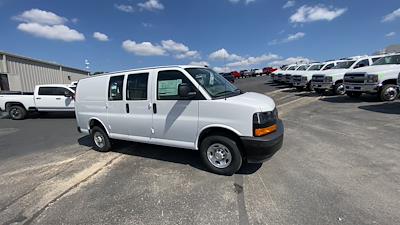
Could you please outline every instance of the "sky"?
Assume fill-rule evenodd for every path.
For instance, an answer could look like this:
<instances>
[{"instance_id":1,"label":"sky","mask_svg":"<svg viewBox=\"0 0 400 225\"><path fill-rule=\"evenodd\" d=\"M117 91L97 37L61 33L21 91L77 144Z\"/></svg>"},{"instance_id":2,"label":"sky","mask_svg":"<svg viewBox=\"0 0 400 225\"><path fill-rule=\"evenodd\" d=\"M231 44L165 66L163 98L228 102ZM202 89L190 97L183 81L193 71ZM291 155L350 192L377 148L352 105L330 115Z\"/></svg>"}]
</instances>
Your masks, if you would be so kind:
<instances>
[{"instance_id":1,"label":"sky","mask_svg":"<svg viewBox=\"0 0 400 225\"><path fill-rule=\"evenodd\" d=\"M297 61L320 61L351 56L370 54L390 45L400 43L400 0L327 0L323 1L289 0L84 0L71 0L65 1L43 0L0 0L0 50L82 69L86 67L85 61L90 63L89 68L90 72L103 71L109 72L126 69L153 66L193 64L207 65L219 72L224 71L257 68L273 65L293 63Z\"/></svg>"}]
</instances>

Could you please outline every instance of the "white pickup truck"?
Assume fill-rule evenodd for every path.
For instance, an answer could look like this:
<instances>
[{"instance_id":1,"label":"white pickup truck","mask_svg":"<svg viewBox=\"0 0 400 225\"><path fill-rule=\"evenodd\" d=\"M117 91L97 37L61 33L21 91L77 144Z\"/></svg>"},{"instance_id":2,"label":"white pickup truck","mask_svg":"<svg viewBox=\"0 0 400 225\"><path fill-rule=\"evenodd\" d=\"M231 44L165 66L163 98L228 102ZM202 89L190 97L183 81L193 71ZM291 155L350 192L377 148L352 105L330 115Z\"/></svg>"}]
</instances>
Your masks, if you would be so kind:
<instances>
[{"instance_id":1,"label":"white pickup truck","mask_svg":"<svg viewBox=\"0 0 400 225\"><path fill-rule=\"evenodd\" d=\"M383 55L378 55L376 56L368 56L354 57L348 58L338 62L337 65L330 70L320 74L314 74L311 81L312 87L316 92L322 94L330 90L333 94L340 95L346 94L343 83L344 76L347 72L351 72L355 69L364 67L372 65L374 62L383 57Z\"/></svg>"},{"instance_id":2,"label":"white pickup truck","mask_svg":"<svg viewBox=\"0 0 400 225\"><path fill-rule=\"evenodd\" d=\"M298 73L291 76L291 82L294 88L295 87L298 91L302 91L305 87L308 91L312 91L313 89L311 85L311 79L313 75L314 74L318 71L322 71L329 70L335 66L337 66L336 65L338 61L326 61L328 62L319 63L318 65L318 63L310 67L305 71L302 71L302 73Z\"/></svg>"},{"instance_id":3,"label":"white pickup truck","mask_svg":"<svg viewBox=\"0 0 400 225\"><path fill-rule=\"evenodd\" d=\"M75 87L71 85L37 85L33 93L15 92L6 92L0 93L0 111L6 111L11 119L16 120L21 120L25 118L28 114L28 112L38 111L39 112L62 112L69 111L73 112L75 109L74 105L75 99Z\"/></svg>"},{"instance_id":4,"label":"white pickup truck","mask_svg":"<svg viewBox=\"0 0 400 225\"><path fill-rule=\"evenodd\" d=\"M344 87L347 95L351 97L359 97L364 93L377 94L381 101L393 101L399 96L399 92L397 84L397 80L399 79L400 69L400 53L385 56L378 60L370 67L362 68L357 69L345 74L344 79Z\"/></svg>"}]
</instances>

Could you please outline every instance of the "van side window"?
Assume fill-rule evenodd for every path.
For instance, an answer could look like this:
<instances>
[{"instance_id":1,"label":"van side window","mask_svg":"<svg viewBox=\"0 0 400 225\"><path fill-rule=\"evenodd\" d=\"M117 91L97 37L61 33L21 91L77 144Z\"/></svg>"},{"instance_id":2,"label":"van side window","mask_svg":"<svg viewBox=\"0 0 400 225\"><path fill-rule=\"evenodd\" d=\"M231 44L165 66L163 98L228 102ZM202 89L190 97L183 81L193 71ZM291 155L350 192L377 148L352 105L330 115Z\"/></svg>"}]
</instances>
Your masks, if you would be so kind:
<instances>
[{"instance_id":1,"label":"van side window","mask_svg":"<svg viewBox=\"0 0 400 225\"><path fill-rule=\"evenodd\" d=\"M372 62L374 63L382 57L378 57L376 58L372 58Z\"/></svg>"},{"instance_id":2,"label":"van side window","mask_svg":"<svg viewBox=\"0 0 400 225\"><path fill-rule=\"evenodd\" d=\"M324 70L328 70L334 67L334 66L333 62L332 64L328 64L324 69Z\"/></svg>"},{"instance_id":3,"label":"van side window","mask_svg":"<svg viewBox=\"0 0 400 225\"><path fill-rule=\"evenodd\" d=\"M123 100L123 96L122 92L123 88L123 84L124 76L122 75L123 76L118 76L110 77L109 86L109 90L108 97L109 101L114 101Z\"/></svg>"},{"instance_id":4,"label":"van side window","mask_svg":"<svg viewBox=\"0 0 400 225\"><path fill-rule=\"evenodd\" d=\"M180 96L178 94L178 88L179 84L185 83L189 84L192 88L194 90L196 89L195 88L192 83L182 72L175 70L170 70L166 71L161 71L158 73L157 82L157 99L160 100L181 100Z\"/></svg>"},{"instance_id":5,"label":"van side window","mask_svg":"<svg viewBox=\"0 0 400 225\"><path fill-rule=\"evenodd\" d=\"M128 76L127 82L126 99L129 100L147 100L148 77L149 73L143 73L141 74L133 74Z\"/></svg>"}]
</instances>

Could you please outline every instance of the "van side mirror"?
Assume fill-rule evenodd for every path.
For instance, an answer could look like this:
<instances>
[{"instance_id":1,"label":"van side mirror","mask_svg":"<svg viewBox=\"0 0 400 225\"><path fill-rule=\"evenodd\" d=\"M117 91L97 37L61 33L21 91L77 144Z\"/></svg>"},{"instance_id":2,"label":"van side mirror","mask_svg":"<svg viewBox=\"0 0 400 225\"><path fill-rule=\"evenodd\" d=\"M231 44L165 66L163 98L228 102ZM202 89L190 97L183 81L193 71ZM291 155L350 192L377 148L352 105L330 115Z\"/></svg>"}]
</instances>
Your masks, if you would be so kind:
<instances>
[{"instance_id":1,"label":"van side mirror","mask_svg":"<svg viewBox=\"0 0 400 225\"><path fill-rule=\"evenodd\" d=\"M68 98L73 97L73 95L70 91L66 90L64 92L64 96Z\"/></svg>"},{"instance_id":2,"label":"van side mirror","mask_svg":"<svg viewBox=\"0 0 400 225\"><path fill-rule=\"evenodd\" d=\"M196 96L197 93L194 91L192 91L190 85L186 83L183 83L178 85L178 95L183 98L191 98L195 96Z\"/></svg>"}]
</instances>

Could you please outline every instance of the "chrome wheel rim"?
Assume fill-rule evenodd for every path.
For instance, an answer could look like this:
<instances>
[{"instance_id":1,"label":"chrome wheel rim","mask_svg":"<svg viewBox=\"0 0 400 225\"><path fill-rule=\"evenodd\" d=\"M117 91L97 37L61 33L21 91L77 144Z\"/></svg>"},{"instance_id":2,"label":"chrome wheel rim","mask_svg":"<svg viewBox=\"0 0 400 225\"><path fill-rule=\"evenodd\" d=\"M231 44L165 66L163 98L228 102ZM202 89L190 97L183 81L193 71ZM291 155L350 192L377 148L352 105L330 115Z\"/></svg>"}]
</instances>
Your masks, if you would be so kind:
<instances>
[{"instance_id":1,"label":"chrome wheel rim","mask_svg":"<svg viewBox=\"0 0 400 225\"><path fill-rule=\"evenodd\" d=\"M12 109L11 109L10 113L13 118L18 118L20 115L21 114L19 110L14 108Z\"/></svg>"},{"instance_id":2,"label":"chrome wheel rim","mask_svg":"<svg viewBox=\"0 0 400 225\"><path fill-rule=\"evenodd\" d=\"M390 87L386 89L384 93L385 99L390 100L394 100L396 97L398 93L397 92L396 88L392 87Z\"/></svg>"},{"instance_id":3,"label":"chrome wheel rim","mask_svg":"<svg viewBox=\"0 0 400 225\"><path fill-rule=\"evenodd\" d=\"M93 136L94 141L97 147L102 148L105 146L105 139L102 133L98 132L95 132Z\"/></svg>"},{"instance_id":4,"label":"chrome wheel rim","mask_svg":"<svg viewBox=\"0 0 400 225\"><path fill-rule=\"evenodd\" d=\"M207 150L207 157L210 163L215 167L222 169L227 167L231 164L232 160L232 156L230 151L225 145L218 143L213 143Z\"/></svg>"},{"instance_id":5,"label":"chrome wheel rim","mask_svg":"<svg viewBox=\"0 0 400 225\"><path fill-rule=\"evenodd\" d=\"M341 84L337 87L337 94L341 95L345 94L345 91L344 86L345 85Z\"/></svg>"}]
</instances>

